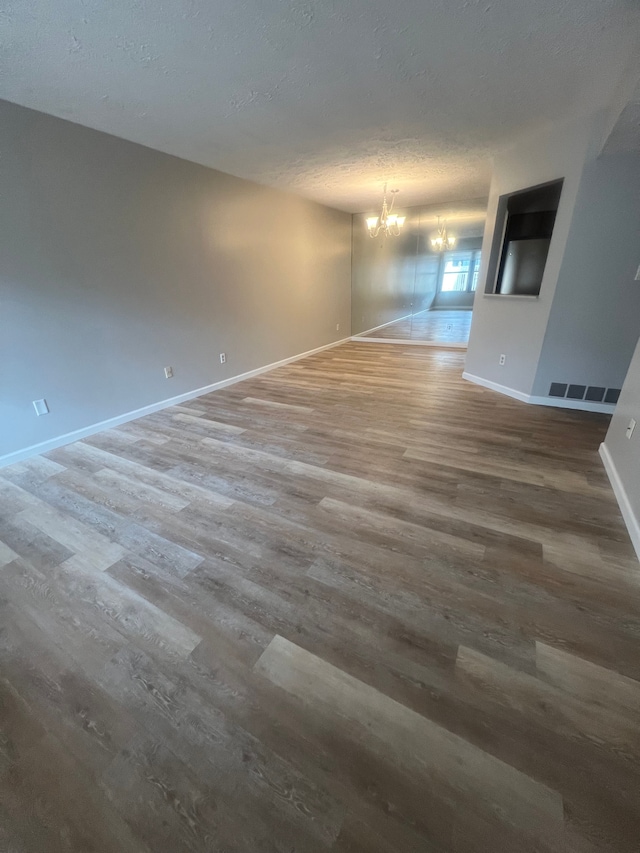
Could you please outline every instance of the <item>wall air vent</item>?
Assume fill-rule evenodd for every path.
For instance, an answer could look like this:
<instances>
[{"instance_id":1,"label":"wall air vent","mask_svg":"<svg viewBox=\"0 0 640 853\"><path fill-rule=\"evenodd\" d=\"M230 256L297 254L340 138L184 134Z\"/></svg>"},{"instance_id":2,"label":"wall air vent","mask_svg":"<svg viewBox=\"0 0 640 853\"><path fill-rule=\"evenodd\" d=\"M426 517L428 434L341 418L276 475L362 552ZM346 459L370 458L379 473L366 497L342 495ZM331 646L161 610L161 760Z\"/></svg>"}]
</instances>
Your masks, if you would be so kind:
<instances>
[{"instance_id":1,"label":"wall air vent","mask_svg":"<svg viewBox=\"0 0 640 853\"><path fill-rule=\"evenodd\" d=\"M567 393L567 398L574 399L582 400L584 398L586 391L586 386L584 385L570 384Z\"/></svg>"},{"instance_id":2,"label":"wall air vent","mask_svg":"<svg viewBox=\"0 0 640 853\"><path fill-rule=\"evenodd\" d=\"M589 386L585 398L586 400L594 402L601 402L603 401L606 390L604 387L596 386Z\"/></svg>"},{"instance_id":3,"label":"wall air vent","mask_svg":"<svg viewBox=\"0 0 640 853\"><path fill-rule=\"evenodd\" d=\"M551 384L549 394L549 396L558 397L565 397L567 391L568 385L565 383L559 383L555 382Z\"/></svg>"},{"instance_id":4,"label":"wall air vent","mask_svg":"<svg viewBox=\"0 0 640 853\"><path fill-rule=\"evenodd\" d=\"M621 389L615 388L606 389L605 387L597 386L589 386L556 382L550 384L549 397L563 398L575 400L583 400L591 402L603 402L609 404L613 404L617 403Z\"/></svg>"}]
</instances>

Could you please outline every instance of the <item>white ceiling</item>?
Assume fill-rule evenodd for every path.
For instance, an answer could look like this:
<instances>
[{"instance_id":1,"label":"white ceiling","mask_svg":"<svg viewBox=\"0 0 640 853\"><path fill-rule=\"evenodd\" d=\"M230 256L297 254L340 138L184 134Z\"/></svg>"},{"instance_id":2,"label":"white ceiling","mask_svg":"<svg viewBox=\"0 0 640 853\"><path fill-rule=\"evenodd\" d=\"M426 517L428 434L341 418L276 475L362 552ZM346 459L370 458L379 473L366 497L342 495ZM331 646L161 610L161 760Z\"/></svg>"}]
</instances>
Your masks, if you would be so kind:
<instances>
[{"instance_id":1,"label":"white ceiling","mask_svg":"<svg viewBox=\"0 0 640 853\"><path fill-rule=\"evenodd\" d=\"M609 102L639 39L640 9L637 0L299 0L31 0L5 0L0 9L0 97L138 142L230 173L281 187L345 210L359 211L378 206L383 181L400 188L402 205L478 197L487 194L491 153L531 126L591 111Z\"/></svg>"}]
</instances>

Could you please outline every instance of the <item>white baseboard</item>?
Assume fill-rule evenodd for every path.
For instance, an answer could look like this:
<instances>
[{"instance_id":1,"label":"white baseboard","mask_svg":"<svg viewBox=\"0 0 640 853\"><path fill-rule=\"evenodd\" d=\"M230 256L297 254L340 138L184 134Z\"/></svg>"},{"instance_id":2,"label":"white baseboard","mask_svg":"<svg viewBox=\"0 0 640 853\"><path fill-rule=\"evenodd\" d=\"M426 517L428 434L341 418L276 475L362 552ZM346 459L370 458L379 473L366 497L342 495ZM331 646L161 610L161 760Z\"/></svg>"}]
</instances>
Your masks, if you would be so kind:
<instances>
[{"instance_id":1,"label":"white baseboard","mask_svg":"<svg viewBox=\"0 0 640 853\"><path fill-rule=\"evenodd\" d=\"M640 559L640 522L636 516L621 479L607 447L604 443L600 443L599 452L623 518L638 558Z\"/></svg>"},{"instance_id":2,"label":"white baseboard","mask_svg":"<svg viewBox=\"0 0 640 853\"><path fill-rule=\"evenodd\" d=\"M547 397L527 394L500 384L466 372L462 372L463 378L473 383L493 390L528 404L567 409L586 411L600 413L612 414L615 409L615 404L604 403L574 399Z\"/></svg>"},{"instance_id":3,"label":"white baseboard","mask_svg":"<svg viewBox=\"0 0 640 853\"><path fill-rule=\"evenodd\" d=\"M529 403L530 395L489 380L464 371L462 375L464 379L476 384L490 389L523 402Z\"/></svg>"},{"instance_id":4,"label":"white baseboard","mask_svg":"<svg viewBox=\"0 0 640 853\"><path fill-rule=\"evenodd\" d=\"M352 341L359 342L367 342L402 345L415 345L439 348L440 349L450 349L467 350L467 343L444 343L429 341L406 339L408 340L388 338L364 337L359 335L351 338Z\"/></svg>"},{"instance_id":5,"label":"white baseboard","mask_svg":"<svg viewBox=\"0 0 640 853\"><path fill-rule=\"evenodd\" d=\"M585 411L599 413L612 414L615 410L615 404L604 403L582 400L574 400L566 398L554 398L541 396L531 395L528 402L532 404L559 408Z\"/></svg>"},{"instance_id":6,"label":"white baseboard","mask_svg":"<svg viewBox=\"0 0 640 853\"><path fill-rule=\"evenodd\" d=\"M65 434L43 442L0 456L0 469L13 464L60 447L101 431L111 428L195 398L272 370L287 364L350 341L350 336L339 340L223 380L143 407Z\"/></svg>"},{"instance_id":7,"label":"white baseboard","mask_svg":"<svg viewBox=\"0 0 640 853\"><path fill-rule=\"evenodd\" d=\"M357 334L357 335L352 337L359 337L364 335L368 335L373 332L392 324L411 317L412 313L408 314L393 320Z\"/></svg>"}]
</instances>

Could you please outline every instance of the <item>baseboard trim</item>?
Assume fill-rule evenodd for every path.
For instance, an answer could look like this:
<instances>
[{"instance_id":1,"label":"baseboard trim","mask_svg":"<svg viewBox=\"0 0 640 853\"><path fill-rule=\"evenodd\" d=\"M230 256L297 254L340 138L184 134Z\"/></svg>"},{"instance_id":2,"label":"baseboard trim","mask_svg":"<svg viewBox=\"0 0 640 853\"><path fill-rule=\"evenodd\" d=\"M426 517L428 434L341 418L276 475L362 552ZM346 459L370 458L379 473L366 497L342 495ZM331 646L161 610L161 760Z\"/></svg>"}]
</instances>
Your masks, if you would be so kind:
<instances>
[{"instance_id":1,"label":"baseboard trim","mask_svg":"<svg viewBox=\"0 0 640 853\"><path fill-rule=\"evenodd\" d=\"M410 313L403 316L395 319L386 323L380 325L369 329L360 333L357 333L357 337L368 335L373 332L400 321L414 316Z\"/></svg>"},{"instance_id":2,"label":"baseboard trim","mask_svg":"<svg viewBox=\"0 0 640 853\"><path fill-rule=\"evenodd\" d=\"M137 409L19 450L0 456L0 469L32 457L71 443L96 433L122 424L212 392L272 370L350 341L350 336L299 354L277 361L229 378Z\"/></svg>"},{"instance_id":3,"label":"baseboard trim","mask_svg":"<svg viewBox=\"0 0 640 853\"><path fill-rule=\"evenodd\" d=\"M432 311L473 311L473 302L469 305L454 306L440 305L433 305L427 310Z\"/></svg>"},{"instance_id":4,"label":"baseboard trim","mask_svg":"<svg viewBox=\"0 0 640 853\"><path fill-rule=\"evenodd\" d=\"M638 559L640 560L640 522L635 514L621 479L607 447L605 443L601 443L599 449L599 453L626 526Z\"/></svg>"},{"instance_id":5,"label":"baseboard trim","mask_svg":"<svg viewBox=\"0 0 640 853\"><path fill-rule=\"evenodd\" d=\"M473 383L490 389L528 404L550 407L609 414L613 413L615 409L615 404L611 404L580 400L573 400L565 398L553 398L528 394L469 373L465 371L462 375L464 379Z\"/></svg>"},{"instance_id":6,"label":"baseboard trim","mask_svg":"<svg viewBox=\"0 0 640 853\"><path fill-rule=\"evenodd\" d=\"M464 371L462 375L464 379L474 384L479 385L526 403L530 402L530 395L492 381Z\"/></svg>"},{"instance_id":7,"label":"baseboard trim","mask_svg":"<svg viewBox=\"0 0 640 853\"><path fill-rule=\"evenodd\" d=\"M467 350L467 343L444 343L416 340L409 340L386 338L364 337L358 335L351 338L352 341L359 342L366 342L390 344L401 345L414 345L438 348L441 349L446 349Z\"/></svg>"},{"instance_id":8,"label":"baseboard trim","mask_svg":"<svg viewBox=\"0 0 640 853\"><path fill-rule=\"evenodd\" d=\"M558 408L577 410L597 413L612 414L615 410L615 404L600 403L596 402L581 400L573 400L565 398L554 398L531 395L528 402L532 404Z\"/></svg>"}]
</instances>

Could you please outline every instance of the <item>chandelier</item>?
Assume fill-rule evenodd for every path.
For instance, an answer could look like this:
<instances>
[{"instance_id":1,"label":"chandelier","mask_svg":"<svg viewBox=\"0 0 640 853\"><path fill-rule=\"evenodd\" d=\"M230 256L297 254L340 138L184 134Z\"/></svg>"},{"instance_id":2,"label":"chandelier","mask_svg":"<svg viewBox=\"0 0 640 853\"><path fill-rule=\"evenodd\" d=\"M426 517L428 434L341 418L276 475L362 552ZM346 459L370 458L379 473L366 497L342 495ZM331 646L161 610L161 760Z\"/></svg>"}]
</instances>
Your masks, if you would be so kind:
<instances>
[{"instance_id":1,"label":"chandelier","mask_svg":"<svg viewBox=\"0 0 640 853\"><path fill-rule=\"evenodd\" d=\"M401 227L403 226L406 217L397 215L392 213L395 197L399 190L391 190L391 204L387 206L387 183L384 184L382 210L380 216L369 217L365 220L371 238L375 238L382 232L383 236L399 236Z\"/></svg>"},{"instance_id":2,"label":"chandelier","mask_svg":"<svg viewBox=\"0 0 640 853\"><path fill-rule=\"evenodd\" d=\"M438 216L438 225L437 236L431 239L431 245L434 251L440 252L450 250L454 248L456 243L456 237L447 233L446 226L446 220L441 220L440 216Z\"/></svg>"}]
</instances>

